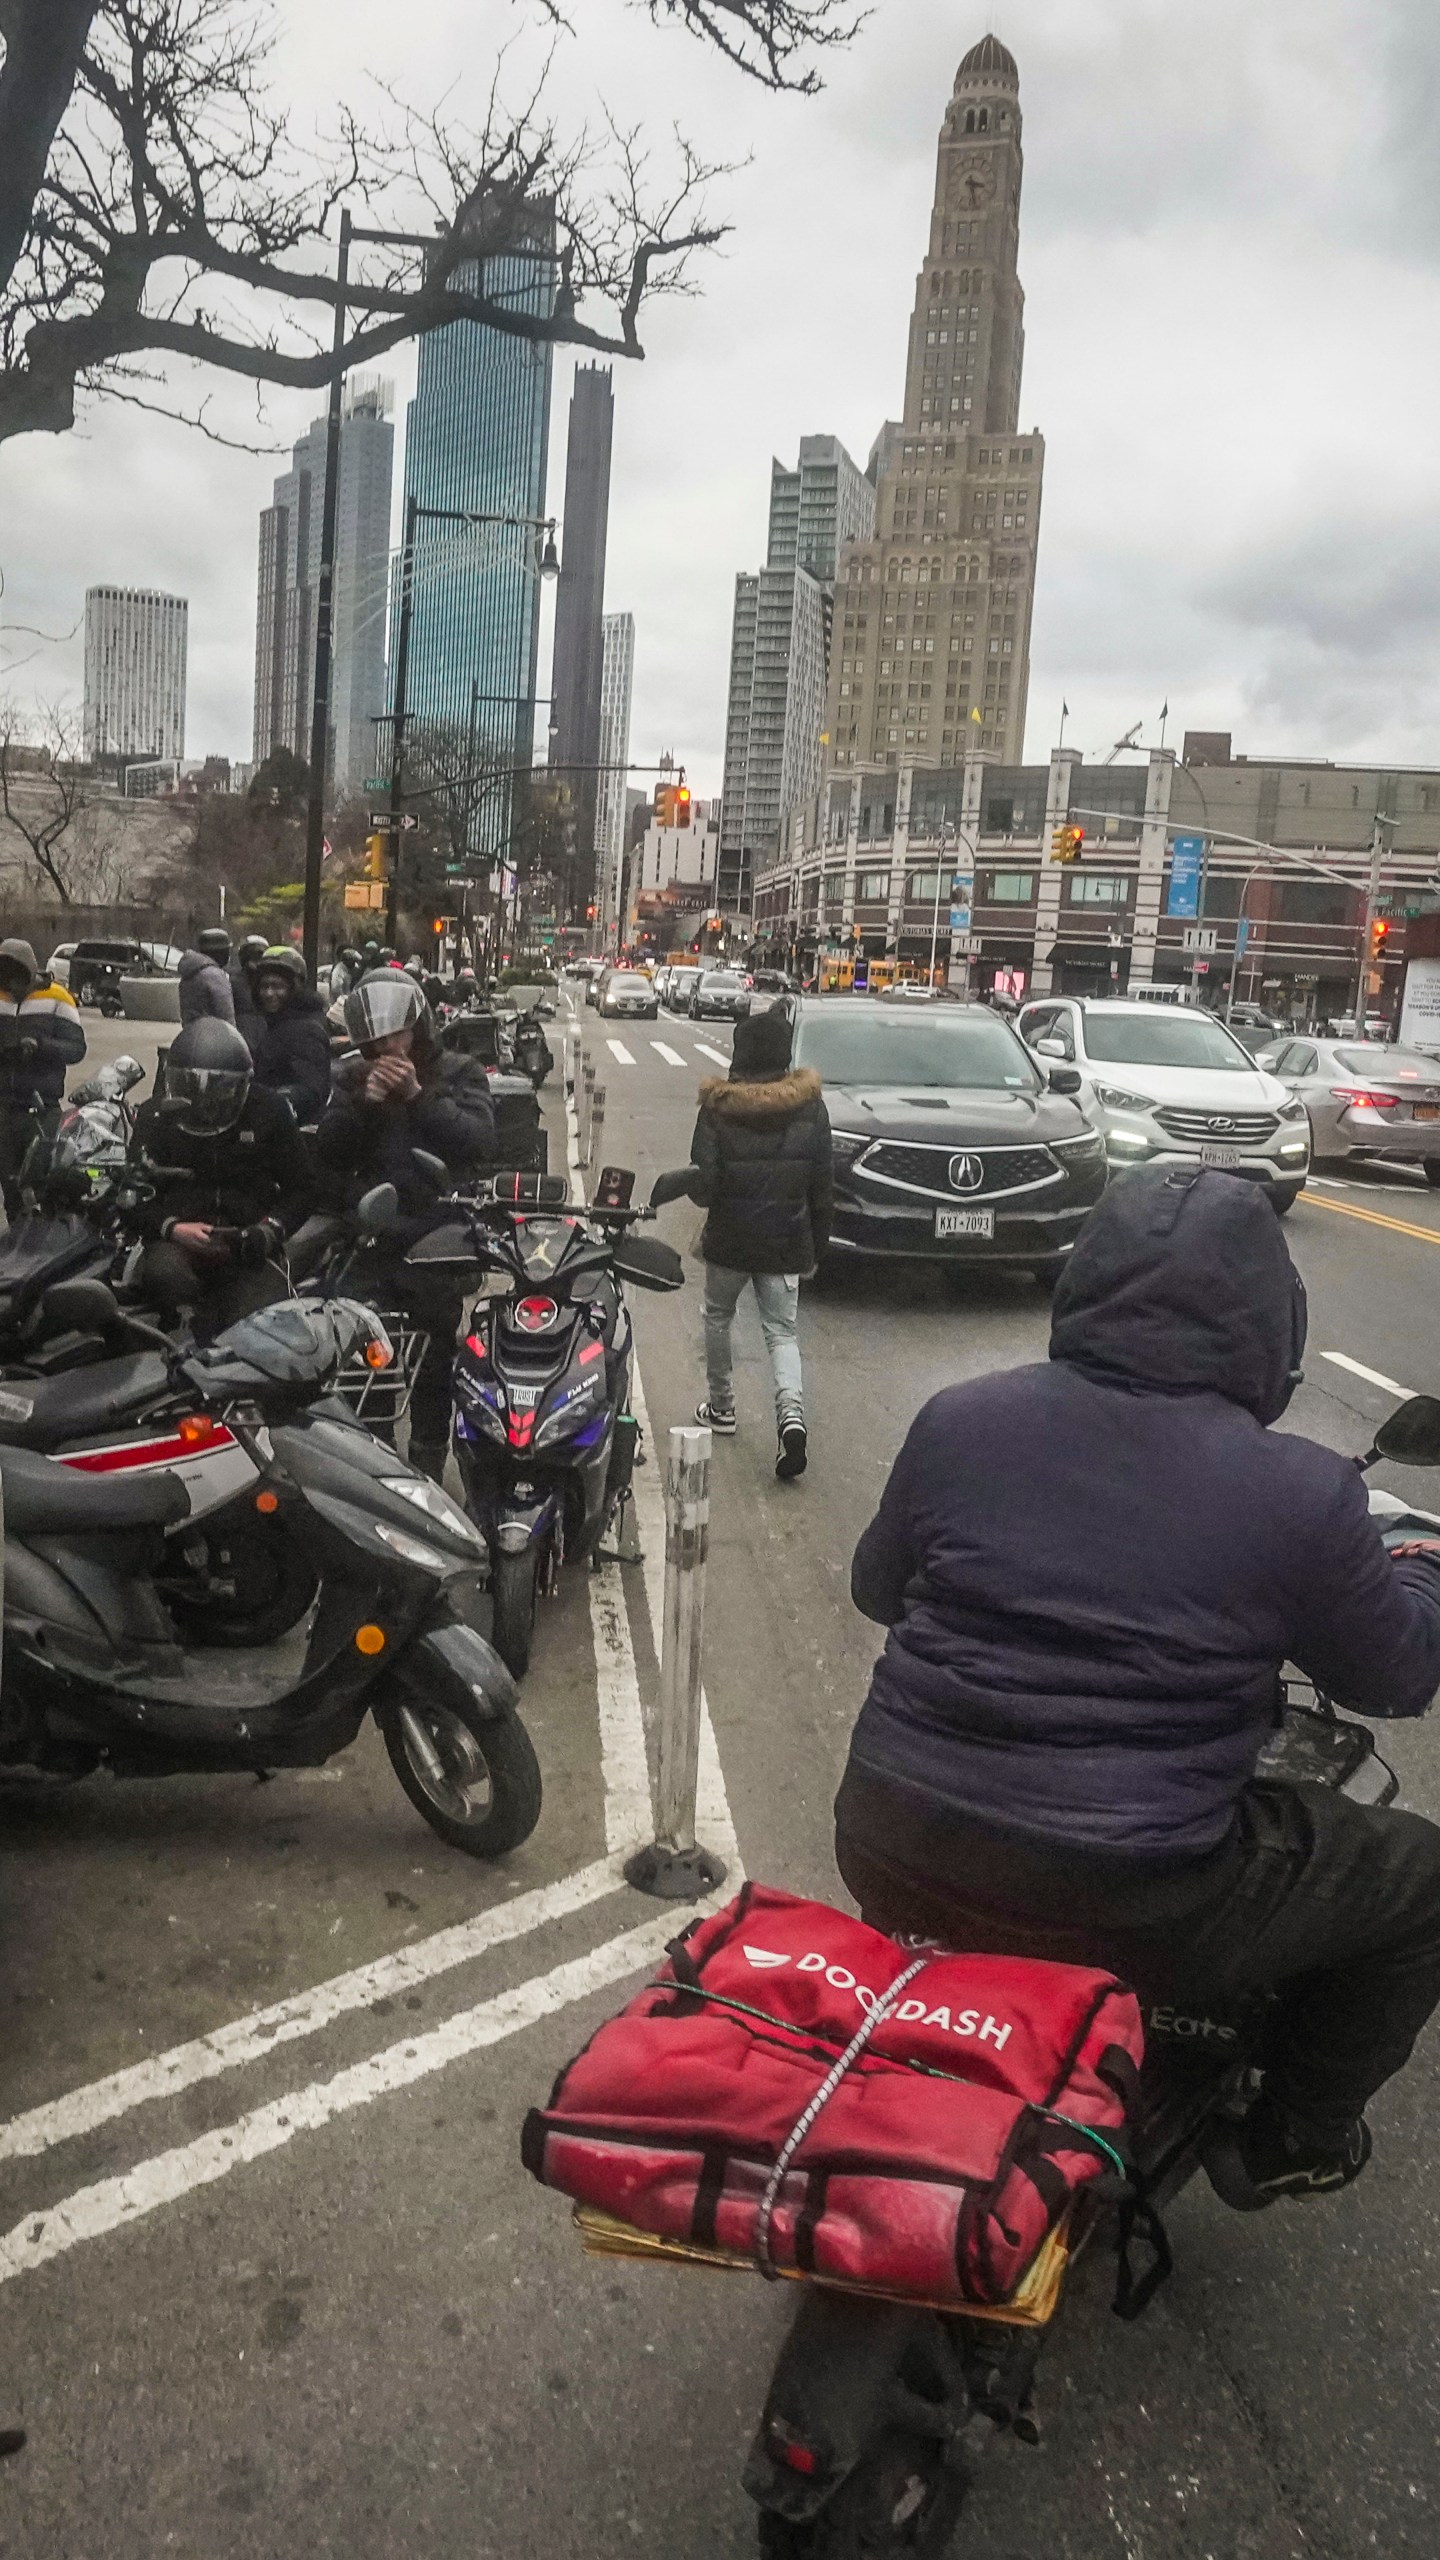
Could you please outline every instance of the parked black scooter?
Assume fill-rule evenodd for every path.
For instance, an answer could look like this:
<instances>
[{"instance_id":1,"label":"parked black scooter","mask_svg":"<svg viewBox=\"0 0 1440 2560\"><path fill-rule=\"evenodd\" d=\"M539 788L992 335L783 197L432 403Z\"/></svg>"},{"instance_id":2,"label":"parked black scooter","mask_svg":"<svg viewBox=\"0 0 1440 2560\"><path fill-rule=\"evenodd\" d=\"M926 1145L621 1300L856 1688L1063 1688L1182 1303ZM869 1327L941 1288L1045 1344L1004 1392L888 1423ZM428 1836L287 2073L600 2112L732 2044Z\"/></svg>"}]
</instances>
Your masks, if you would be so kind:
<instances>
[{"instance_id":1,"label":"parked black scooter","mask_svg":"<svg viewBox=\"0 0 1440 2560\"><path fill-rule=\"evenodd\" d=\"M6 1536L0 1770L156 1776L319 1766L353 1742L367 1712L374 1713L401 1786L441 1838L475 1856L494 1857L527 1839L540 1816L541 1778L509 1674L463 1613L484 1562L483 1544L460 1508L324 1395L346 1354L366 1342L380 1365L390 1353L370 1310L342 1299L314 1305L290 1300L259 1312L174 1364L191 1400L173 1452L118 1467L61 1461L16 1449L0 1452ZM157 1584L165 1533L190 1515L184 1460L218 1438L250 1465L257 1512L287 1503L290 1531L319 1575L319 1598L302 1663L230 1664L217 1682L213 1657L185 1652ZM103 1297L102 1283L71 1284Z\"/></svg>"},{"instance_id":2,"label":"parked black scooter","mask_svg":"<svg viewBox=\"0 0 1440 2560\"><path fill-rule=\"evenodd\" d=\"M772 2560L938 2560L948 2550L981 2454L1005 2432L1031 2446L1039 2441L1033 2378L1064 2290L1064 2274L1043 2317L959 2316L888 2299L804 2284L745 2469L744 2485L759 2507L759 2551ZM1203 2166L1207 2147L1254 2097L1270 2003L1254 1998L1229 2015L1196 2017L1154 2006L1145 2015L1146 2053L1131 2133L1133 2168L1129 2182L1100 2181L1073 2213L1065 2237L1065 2270L1097 2236L1120 2244L1115 2310L1128 2319L1143 2311L1171 2264L1160 2214ZM1370 1804L1390 1802L1398 1786L1365 1727L1313 1692L1295 1690L1260 1767L1263 1775L1322 1784ZM1362 1467L1381 1457L1405 1465L1440 1465L1440 1399L1417 1396L1388 1417ZM1371 1507L1386 1533L1433 1537L1440 1521L1372 1490Z\"/></svg>"}]
</instances>

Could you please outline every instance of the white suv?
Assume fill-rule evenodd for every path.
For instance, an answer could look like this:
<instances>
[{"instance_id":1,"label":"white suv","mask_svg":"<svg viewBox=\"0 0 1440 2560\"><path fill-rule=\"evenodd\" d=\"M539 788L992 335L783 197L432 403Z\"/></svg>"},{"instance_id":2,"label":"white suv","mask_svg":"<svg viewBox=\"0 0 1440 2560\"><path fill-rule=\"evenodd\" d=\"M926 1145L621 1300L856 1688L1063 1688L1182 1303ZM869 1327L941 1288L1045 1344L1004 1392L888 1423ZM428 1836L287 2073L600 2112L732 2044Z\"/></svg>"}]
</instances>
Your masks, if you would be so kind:
<instances>
[{"instance_id":1,"label":"white suv","mask_svg":"<svg viewBox=\"0 0 1440 2560\"><path fill-rule=\"evenodd\" d=\"M1072 1063L1081 1071L1081 1107L1104 1135L1112 1173L1139 1163L1205 1164L1263 1182L1278 1213L1288 1210L1303 1187L1311 1153L1307 1115L1277 1078L1261 1070L1221 1022L1198 1008L1118 1000L1046 997L1024 1006L1015 1027L1039 1059Z\"/></svg>"}]
</instances>

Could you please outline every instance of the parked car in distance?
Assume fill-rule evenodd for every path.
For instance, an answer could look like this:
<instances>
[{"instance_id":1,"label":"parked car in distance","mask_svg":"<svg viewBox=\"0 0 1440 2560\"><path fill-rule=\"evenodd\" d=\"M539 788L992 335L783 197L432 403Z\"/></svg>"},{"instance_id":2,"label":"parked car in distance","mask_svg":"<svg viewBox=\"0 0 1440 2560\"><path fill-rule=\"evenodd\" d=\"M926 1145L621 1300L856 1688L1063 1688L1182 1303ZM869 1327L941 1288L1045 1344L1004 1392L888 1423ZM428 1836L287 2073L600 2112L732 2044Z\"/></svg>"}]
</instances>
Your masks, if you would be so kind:
<instances>
[{"instance_id":1,"label":"parked car in distance","mask_svg":"<svg viewBox=\"0 0 1440 2560\"><path fill-rule=\"evenodd\" d=\"M1019 1267L1047 1280L1056 1276L1108 1177L1104 1140L1079 1108L1079 1075L1064 1066L1048 1070L1031 1057L1010 1027L986 1007L957 1005L922 1007L900 1002L889 994L803 997L797 1001L793 1061L820 1073L831 1124L836 1194L830 1253L834 1264L858 1255Z\"/></svg>"},{"instance_id":2,"label":"parked car in distance","mask_svg":"<svg viewBox=\"0 0 1440 2560\"><path fill-rule=\"evenodd\" d=\"M55 946L48 964L52 977L69 988L77 1003L91 1001L99 983L116 984L121 976L155 976L176 974L183 953L179 947L168 944L118 938L85 940Z\"/></svg>"},{"instance_id":3,"label":"parked car in distance","mask_svg":"<svg viewBox=\"0 0 1440 2560\"><path fill-rule=\"evenodd\" d=\"M1261 1068L1212 1014L1195 1008L1053 995L1024 1006L1016 1028L1038 1059L1074 1065L1082 1077L1081 1097L1088 1116L1103 1132L1112 1170L1143 1163L1206 1165L1260 1181L1280 1215L1290 1208L1303 1187L1311 1150L1305 1111L1276 1079Z\"/></svg>"},{"instance_id":4,"label":"parked car in distance","mask_svg":"<svg viewBox=\"0 0 1440 2560\"><path fill-rule=\"evenodd\" d=\"M658 1005L663 1003L671 974L672 964L663 961L654 971L652 984Z\"/></svg>"},{"instance_id":5,"label":"parked car in distance","mask_svg":"<svg viewBox=\"0 0 1440 2560\"><path fill-rule=\"evenodd\" d=\"M653 985L648 976L639 971L617 970L608 974L598 1001L598 1010L603 1017L615 1019L628 1017L657 1020L659 1008Z\"/></svg>"},{"instance_id":6,"label":"parked car in distance","mask_svg":"<svg viewBox=\"0 0 1440 2560\"><path fill-rule=\"evenodd\" d=\"M1272 1044L1289 1030L1288 1023L1256 1004L1238 1003L1223 1018L1232 1035L1252 1057Z\"/></svg>"},{"instance_id":7,"label":"parked car in distance","mask_svg":"<svg viewBox=\"0 0 1440 2560\"><path fill-rule=\"evenodd\" d=\"M749 990L744 973L736 969L712 968L699 972L689 991L688 1012L692 1020L720 1018L737 1019L748 1009Z\"/></svg>"},{"instance_id":8,"label":"parked car in distance","mask_svg":"<svg viewBox=\"0 0 1440 2560\"><path fill-rule=\"evenodd\" d=\"M670 971L663 999L667 1010L678 1013L688 1012L691 993L702 973L698 965L682 962L674 965Z\"/></svg>"},{"instance_id":9,"label":"parked car in distance","mask_svg":"<svg viewBox=\"0 0 1440 2560\"><path fill-rule=\"evenodd\" d=\"M1256 1063L1280 1081L1308 1115L1314 1165L1352 1160L1381 1160L1417 1164L1430 1184L1440 1188L1440 1059L1380 1043L1300 1035L1283 1038L1261 1053Z\"/></svg>"}]
</instances>

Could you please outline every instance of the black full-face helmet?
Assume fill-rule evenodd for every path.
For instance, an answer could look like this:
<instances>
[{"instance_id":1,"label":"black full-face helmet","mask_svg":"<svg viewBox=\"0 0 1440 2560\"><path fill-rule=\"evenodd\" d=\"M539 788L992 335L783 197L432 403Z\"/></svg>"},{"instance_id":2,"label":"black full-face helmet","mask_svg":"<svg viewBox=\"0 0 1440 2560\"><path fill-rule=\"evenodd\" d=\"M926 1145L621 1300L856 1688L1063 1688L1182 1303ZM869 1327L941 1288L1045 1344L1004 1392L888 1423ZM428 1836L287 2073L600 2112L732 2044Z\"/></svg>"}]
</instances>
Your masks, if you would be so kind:
<instances>
[{"instance_id":1,"label":"black full-face helmet","mask_svg":"<svg viewBox=\"0 0 1440 2560\"><path fill-rule=\"evenodd\" d=\"M344 999L344 1020L350 1037L360 1048L408 1027L429 1028L431 1021L430 1011L420 986L402 971L384 968L368 973Z\"/></svg>"},{"instance_id":2,"label":"black full-face helmet","mask_svg":"<svg viewBox=\"0 0 1440 2560\"><path fill-rule=\"evenodd\" d=\"M213 960L223 967L228 963L232 948L230 936L224 927L205 928L196 935L194 947L207 958Z\"/></svg>"},{"instance_id":3,"label":"black full-face helmet","mask_svg":"<svg viewBox=\"0 0 1440 2560\"><path fill-rule=\"evenodd\" d=\"M253 1078L253 1064L248 1046L234 1026L215 1017L203 1017L180 1031L165 1059L165 1098L181 1128L196 1135L217 1135L233 1127L243 1114Z\"/></svg>"},{"instance_id":4,"label":"black full-face helmet","mask_svg":"<svg viewBox=\"0 0 1440 2560\"><path fill-rule=\"evenodd\" d=\"M257 932L244 937L238 948L237 957L243 968L252 972L268 948L265 937Z\"/></svg>"}]
</instances>

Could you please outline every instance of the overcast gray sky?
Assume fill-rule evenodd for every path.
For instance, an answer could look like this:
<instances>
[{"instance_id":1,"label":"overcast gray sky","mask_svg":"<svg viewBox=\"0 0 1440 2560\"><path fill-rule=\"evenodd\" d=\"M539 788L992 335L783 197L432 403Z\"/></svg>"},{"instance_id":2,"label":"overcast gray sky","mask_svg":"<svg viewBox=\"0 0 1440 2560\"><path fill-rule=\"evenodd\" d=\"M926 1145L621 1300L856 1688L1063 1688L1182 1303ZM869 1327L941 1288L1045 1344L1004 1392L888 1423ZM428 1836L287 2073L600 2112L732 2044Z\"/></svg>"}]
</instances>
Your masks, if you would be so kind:
<instances>
[{"instance_id":1,"label":"overcast gray sky","mask_svg":"<svg viewBox=\"0 0 1440 2560\"><path fill-rule=\"evenodd\" d=\"M1070 740L1098 753L1133 723L1228 727L1243 750L1440 763L1434 677L1440 626L1440 203L1434 176L1440 13L1425 0L1006 0L991 13L953 0L881 0L819 99L772 99L677 31L657 34L625 0L571 0L577 38L559 45L552 80L560 116L645 116L663 147L671 118L712 158L749 162L712 194L735 234L701 269L699 298L653 307L645 365L620 366L607 604L637 616L635 758L672 748L701 792L719 787L732 578L762 556L771 453L791 459L802 432L837 432L860 460L901 397L906 323L926 234L938 125L960 53L992 24L1020 62L1026 169L1020 241L1028 333L1021 420L1048 438L1027 755L1045 755L1067 697ZM233 454L153 419L93 403L81 433L0 447L0 620L69 632L92 580L157 584L190 597L189 752L250 753L256 523L280 460ZM303 127L342 94L365 107L373 74L419 101L481 99L499 40L518 35L509 76L517 90L543 47L524 6L494 0L349 0L343 11L283 0L277 78ZM80 693L79 638L44 647L0 633L16 695ZM557 357L550 503L559 507L571 359ZM315 404L272 396L267 431L293 436ZM236 394L214 411L253 433L253 406Z\"/></svg>"}]
</instances>

